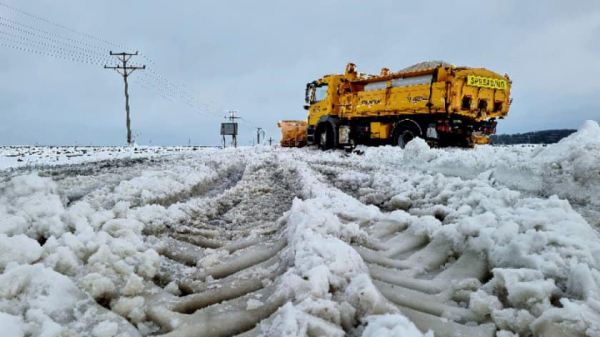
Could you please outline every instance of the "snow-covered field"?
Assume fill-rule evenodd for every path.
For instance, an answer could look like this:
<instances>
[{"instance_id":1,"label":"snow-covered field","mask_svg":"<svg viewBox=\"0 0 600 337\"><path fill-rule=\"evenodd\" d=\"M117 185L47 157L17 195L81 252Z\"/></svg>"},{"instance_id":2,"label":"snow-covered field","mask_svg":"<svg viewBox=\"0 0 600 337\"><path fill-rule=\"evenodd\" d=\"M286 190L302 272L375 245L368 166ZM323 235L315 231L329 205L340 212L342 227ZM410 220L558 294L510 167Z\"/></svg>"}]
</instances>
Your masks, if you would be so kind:
<instances>
[{"instance_id":1,"label":"snow-covered field","mask_svg":"<svg viewBox=\"0 0 600 337\"><path fill-rule=\"evenodd\" d=\"M94 156L75 164L61 165L29 156L29 162L8 163L0 174L0 327L7 336L124 336L147 335L192 336L432 336L531 336L600 336L600 237L598 233L600 200L600 128L596 122L586 122L577 133L552 146L478 147L474 149L429 149L423 141L412 141L406 150L389 147L359 149L365 154L282 148L199 149L179 152L168 148L146 148L144 155Z\"/></svg>"},{"instance_id":2,"label":"snow-covered field","mask_svg":"<svg viewBox=\"0 0 600 337\"><path fill-rule=\"evenodd\" d=\"M166 153L185 153L195 151L201 148L197 146L163 147L151 147L145 146L123 147L81 146L60 147L58 146L0 146L0 170L21 167L29 167L70 164L78 164L88 162L101 160L143 158Z\"/></svg>"}]
</instances>

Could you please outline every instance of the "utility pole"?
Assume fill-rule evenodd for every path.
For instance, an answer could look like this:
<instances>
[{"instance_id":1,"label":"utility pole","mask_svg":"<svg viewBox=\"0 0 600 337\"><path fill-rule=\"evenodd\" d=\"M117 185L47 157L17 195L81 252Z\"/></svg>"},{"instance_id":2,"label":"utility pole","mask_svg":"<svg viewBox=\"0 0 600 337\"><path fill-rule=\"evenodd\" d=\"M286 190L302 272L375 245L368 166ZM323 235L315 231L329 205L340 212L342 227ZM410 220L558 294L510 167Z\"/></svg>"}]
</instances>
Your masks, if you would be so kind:
<instances>
[{"instance_id":1,"label":"utility pole","mask_svg":"<svg viewBox=\"0 0 600 337\"><path fill-rule=\"evenodd\" d=\"M255 128L257 129L257 145L260 145L260 133L262 130L262 128L260 127Z\"/></svg>"},{"instance_id":2,"label":"utility pole","mask_svg":"<svg viewBox=\"0 0 600 337\"><path fill-rule=\"evenodd\" d=\"M127 144L132 145L131 127L130 114L129 99L128 88L128 76L136 70L142 70L147 67L144 65L140 67L138 66L128 66L127 63L132 57L138 55L138 52L132 53L128 53L124 52L120 53L114 53L110 51L110 56L116 56L123 65L111 66L104 65L104 69L112 69L119 73L119 74L123 76L125 88L126 119L127 133Z\"/></svg>"},{"instance_id":3,"label":"utility pole","mask_svg":"<svg viewBox=\"0 0 600 337\"><path fill-rule=\"evenodd\" d=\"M237 148L237 143L238 125L235 121L236 119L240 119L242 118L237 116L238 110L228 110L229 116L225 118L230 120L230 123L222 123L221 128L221 134L223 138L223 147L226 147L226 136L228 135L232 136L232 145Z\"/></svg>"}]
</instances>

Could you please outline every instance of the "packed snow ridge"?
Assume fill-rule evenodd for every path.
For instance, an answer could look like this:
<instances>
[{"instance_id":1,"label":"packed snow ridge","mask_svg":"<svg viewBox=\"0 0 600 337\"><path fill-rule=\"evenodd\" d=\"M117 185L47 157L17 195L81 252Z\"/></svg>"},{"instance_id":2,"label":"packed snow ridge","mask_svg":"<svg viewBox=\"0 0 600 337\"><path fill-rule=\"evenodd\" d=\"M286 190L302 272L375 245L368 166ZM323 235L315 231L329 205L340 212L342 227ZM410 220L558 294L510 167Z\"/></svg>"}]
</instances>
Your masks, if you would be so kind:
<instances>
[{"instance_id":1,"label":"packed snow ridge","mask_svg":"<svg viewBox=\"0 0 600 337\"><path fill-rule=\"evenodd\" d=\"M363 148L364 155L312 149L250 148L177 151L167 148L149 148L144 155L97 156L76 164L60 165L50 162L32 162L0 171L0 327L8 336L125 336L148 335L185 336L553 336L600 336L600 239L598 235L600 198L600 126L589 120L574 134L553 146L478 147L474 149L430 149L423 141L415 140L404 150L395 147Z\"/></svg>"}]
</instances>

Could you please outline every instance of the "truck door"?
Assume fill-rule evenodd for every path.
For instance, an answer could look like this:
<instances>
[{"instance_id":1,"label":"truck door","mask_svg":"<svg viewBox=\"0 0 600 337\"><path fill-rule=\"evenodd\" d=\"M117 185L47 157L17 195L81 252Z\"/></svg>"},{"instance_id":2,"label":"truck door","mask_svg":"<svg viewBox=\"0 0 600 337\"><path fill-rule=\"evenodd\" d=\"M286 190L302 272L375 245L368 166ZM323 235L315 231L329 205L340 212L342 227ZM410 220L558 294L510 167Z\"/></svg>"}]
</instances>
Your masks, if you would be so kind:
<instances>
[{"instance_id":1,"label":"truck door","mask_svg":"<svg viewBox=\"0 0 600 337\"><path fill-rule=\"evenodd\" d=\"M317 84L313 87L313 91L311 95L309 111L309 125L315 125L321 116L331 113L331 103L329 98L328 100L328 93L329 87L327 83L320 83L322 84Z\"/></svg>"}]
</instances>

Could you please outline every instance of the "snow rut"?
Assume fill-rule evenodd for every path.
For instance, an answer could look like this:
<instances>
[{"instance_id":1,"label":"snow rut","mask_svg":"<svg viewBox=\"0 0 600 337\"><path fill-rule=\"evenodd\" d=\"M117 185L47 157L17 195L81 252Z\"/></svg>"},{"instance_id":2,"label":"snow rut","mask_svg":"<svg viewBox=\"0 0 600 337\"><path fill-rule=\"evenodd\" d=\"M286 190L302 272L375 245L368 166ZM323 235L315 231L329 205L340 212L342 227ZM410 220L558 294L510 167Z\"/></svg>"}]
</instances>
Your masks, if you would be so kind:
<instances>
[{"instance_id":1,"label":"snow rut","mask_svg":"<svg viewBox=\"0 0 600 337\"><path fill-rule=\"evenodd\" d=\"M460 335L493 336L499 331L529 335L534 334L564 336L595 333L597 328L583 329L592 317L600 318L600 312L591 313L588 309L595 301L582 304L582 311L591 314L587 319L564 307L581 298L577 290L569 289L569 272L561 273L547 269L539 272L540 264L549 263L547 254L552 255L552 260L559 254L566 260L571 259L571 254L582 254L580 243L554 242L547 252L539 246L528 253L528 247L516 246L511 240L533 243L536 239L546 243L545 232L556 239L552 231L573 226L569 232L578 231L590 235L589 250L598 238L581 217L569 207L555 199L520 199L519 193L505 189L495 190L478 180L464 180L429 174L386 165L377 166L370 163L352 165L342 156L332 156L327 159L309 159L308 164L330 186L360 201L367 208L374 205L383 211L391 212L367 219L354 215L343 209L336 213L347 223L357 223L369 235L364 240L352 244L368 266L373 283L385 298L392 303L422 331L433 330L436 336L453 336ZM485 229L481 227L493 226L499 218L507 228ZM540 216L540 210L555 210L551 216ZM591 267L596 264L595 258L587 261ZM587 294L598 293L598 286L591 285L595 289ZM564 261L551 261L564 268ZM534 222L535 231L527 231ZM523 228L516 230L515 222ZM507 212L507 207L517 209Z\"/></svg>"},{"instance_id":2,"label":"snow rut","mask_svg":"<svg viewBox=\"0 0 600 337\"><path fill-rule=\"evenodd\" d=\"M246 166L242 174L230 174L227 182L198 200L178 206L188 214L184 222L166 225L161 232L153 232L150 240L155 242L155 248L161 256L160 267L154 279L154 290L145 295L147 317L160 328L155 333L170 336L229 336L251 330L262 320L267 318L287 301L286 296L275 293L278 278L290 267L281 259L281 254L287 243L277 220L290 206L295 194L294 177L278 168L275 162L267 161L258 165Z\"/></svg>"},{"instance_id":3,"label":"snow rut","mask_svg":"<svg viewBox=\"0 0 600 337\"><path fill-rule=\"evenodd\" d=\"M600 335L600 300L597 246L600 240L584 219L572 210L568 202L554 198L529 198L482 178L466 180L404 167L401 162L373 160L373 154L363 156L298 149L201 150L197 154L124 163L114 166L99 163L48 169L37 174L7 177L0 185L0 254L0 268L0 322L8 322L28 336L47 331L73 335L258 336L374 336L390 333L415 336L432 330L436 336ZM398 149L373 149L373 153L388 151L393 155ZM45 304L59 302L58 309Z\"/></svg>"},{"instance_id":4,"label":"snow rut","mask_svg":"<svg viewBox=\"0 0 600 337\"><path fill-rule=\"evenodd\" d=\"M135 159L107 160L84 164L77 164L58 166L44 166L21 168L11 172L8 176L14 176L25 173L32 170L36 170L40 172L40 176L48 177L60 184L62 196L66 199L68 205L99 189L109 187L114 187L124 180L128 180L140 175L143 171L151 168L160 166L162 160L151 158L137 158Z\"/></svg>"},{"instance_id":5,"label":"snow rut","mask_svg":"<svg viewBox=\"0 0 600 337\"><path fill-rule=\"evenodd\" d=\"M112 167L99 163L48 169L37 174L6 178L8 183L1 186L7 195L0 198L8 206L2 209L8 217L0 221L12 225L3 229L0 239L0 248L19 244L14 262L42 262L51 275L61 273L69 277L63 281L83 289L73 301L86 302L69 320L48 316L49 321L61 323L66 331L78 334L112 335L116 332L128 334L190 336L204 335L223 336L247 332L274 313L287 301L285 293L274 293L282 284L277 280L289 267L281 255L288 242L282 231L284 224L277 221L290 207L298 189L294 174L281 168L275 158L263 157L258 161L244 155L229 159L218 154L212 155L129 162ZM0 309L15 313L14 320L19 320L19 309L11 309L8 300L36 284L21 276L14 295L0 291ZM23 272L2 259L0 282L6 282ZM44 329L25 318L24 330L35 335ZM26 308L35 304L37 297L22 301Z\"/></svg>"},{"instance_id":6,"label":"snow rut","mask_svg":"<svg viewBox=\"0 0 600 337\"><path fill-rule=\"evenodd\" d=\"M367 222L360 227L370 234L363 244L352 245L368 266L369 272L374 284L384 297L392 303L422 331L434 330L435 336L495 336L496 326L488 320L460 304L469 302L469 291L476 291L483 282L489 280L491 273L485 256L478 252L468 251L462 254L453 254L451 241L443 238L430 239L427 233L415 233L408 230L408 222L386 220L382 222ZM388 201L392 195L377 195L372 194L375 190L373 175L365 175L373 167L367 167L360 171L355 171L346 163L318 161L310 166L324 176L329 184L355 198L360 199L366 204L376 205L384 209L389 209Z\"/></svg>"},{"instance_id":7,"label":"snow rut","mask_svg":"<svg viewBox=\"0 0 600 337\"><path fill-rule=\"evenodd\" d=\"M369 271L374 283L385 297L400 308L403 314L415 323L417 327L423 331L433 330L437 336L475 335L480 336L494 336L496 329L489 321L459 303L469 303L469 291L476 291L480 285L489 279L490 270L485 257L476 252L469 251L459 256L451 256L451 244L442 240L431 242L424 236L417 236L400 231L383 238L378 250L357 246L356 248L361 256L369 265Z\"/></svg>"}]
</instances>

